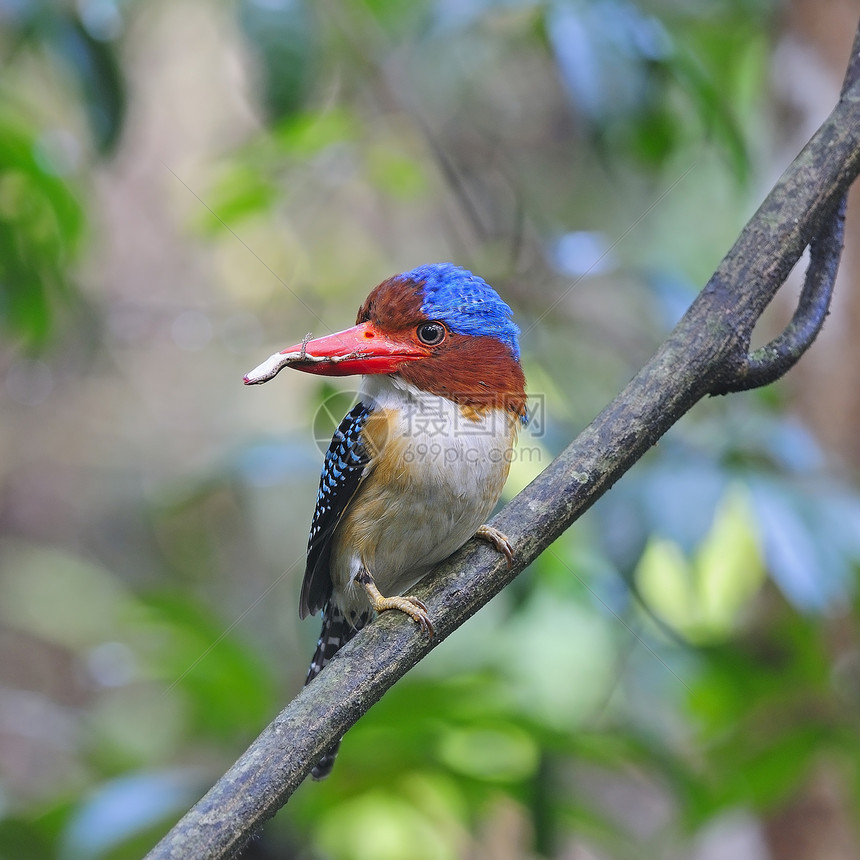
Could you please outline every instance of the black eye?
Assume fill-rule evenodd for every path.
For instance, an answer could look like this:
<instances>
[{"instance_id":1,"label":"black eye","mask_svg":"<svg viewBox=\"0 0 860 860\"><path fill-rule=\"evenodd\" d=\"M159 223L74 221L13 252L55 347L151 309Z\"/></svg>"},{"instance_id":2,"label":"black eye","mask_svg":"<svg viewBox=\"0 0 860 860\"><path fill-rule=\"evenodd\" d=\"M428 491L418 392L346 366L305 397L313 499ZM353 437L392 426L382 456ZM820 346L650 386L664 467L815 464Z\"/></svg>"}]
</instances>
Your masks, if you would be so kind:
<instances>
[{"instance_id":1,"label":"black eye","mask_svg":"<svg viewBox=\"0 0 860 860\"><path fill-rule=\"evenodd\" d=\"M443 324L439 322L432 321L432 322L423 323L418 326L416 331L418 338L424 345L433 346L440 344L444 339L446 334L446 330Z\"/></svg>"}]
</instances>

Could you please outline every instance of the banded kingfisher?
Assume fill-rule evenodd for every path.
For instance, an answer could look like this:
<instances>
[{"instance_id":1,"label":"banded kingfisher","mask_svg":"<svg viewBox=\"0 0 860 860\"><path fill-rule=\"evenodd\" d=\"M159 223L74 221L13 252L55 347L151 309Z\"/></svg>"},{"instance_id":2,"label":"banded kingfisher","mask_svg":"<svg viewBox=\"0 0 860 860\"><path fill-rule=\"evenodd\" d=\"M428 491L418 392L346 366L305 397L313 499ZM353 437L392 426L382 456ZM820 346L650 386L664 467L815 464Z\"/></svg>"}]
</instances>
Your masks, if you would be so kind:
<instances>
[{"instance_id":1,"label":"banded kingfisher","mask_svg":"<svg viewBox=\"0 0 860 860\"><path fill-rule=\"evenodd\" d=\"M325 456L309 538L299 611L302 618L322 610L322 630L305 683L310 683L336 653L378 612L399 609L432 637L435 627L424 603L404 593L473 536L487 540L512 563L512 548L506 536L484 522L499 499L509 471L516 433L526 416L525 378L520 363L518 331L510 308L482 278L450 263L425 265L389 278L373 289L359 310L355 327L313 340L307 339L270 357L243 378L246 385L267 382L284 367L330 376L362 375L358 401L338 427ZM317 780L329 775L339 744L327 752L312 771Z\"/></svg>"}]
</instances>

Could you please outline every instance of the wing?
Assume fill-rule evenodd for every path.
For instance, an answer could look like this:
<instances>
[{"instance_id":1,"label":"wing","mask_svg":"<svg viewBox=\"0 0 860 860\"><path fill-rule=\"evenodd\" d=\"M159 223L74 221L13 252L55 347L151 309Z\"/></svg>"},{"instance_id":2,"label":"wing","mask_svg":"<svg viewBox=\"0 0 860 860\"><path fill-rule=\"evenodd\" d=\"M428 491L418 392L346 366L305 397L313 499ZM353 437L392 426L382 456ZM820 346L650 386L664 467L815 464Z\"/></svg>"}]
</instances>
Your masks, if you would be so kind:
<instances>
[{"instance_id":1,"label":"wing","mask_svg":"<svg viewBox=\"0 0 860 860\"><path fill-rule=\"evenodd\" d=\"M367 473L370 457L362 441L361 432L372 410L360 401L344 418L335 433L325 456L308 544L307 563L301 592L300 617L303 618L323 608L332 593L332 584L329 567L331 551L331 538L345 511Z\"/></svg>"}]
</instances>

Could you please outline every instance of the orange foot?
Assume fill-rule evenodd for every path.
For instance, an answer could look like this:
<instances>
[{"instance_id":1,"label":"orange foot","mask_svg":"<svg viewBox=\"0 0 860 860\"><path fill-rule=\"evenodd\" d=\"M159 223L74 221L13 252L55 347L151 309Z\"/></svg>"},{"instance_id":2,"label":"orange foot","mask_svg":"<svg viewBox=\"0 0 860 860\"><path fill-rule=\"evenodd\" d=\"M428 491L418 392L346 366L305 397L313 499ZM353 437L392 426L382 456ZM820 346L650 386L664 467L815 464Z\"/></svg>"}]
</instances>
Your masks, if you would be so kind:
<instances>
[{"instance_id":1,"label":"orange foot","mask_svg":"<svg viewBox=\"0 0 860 860\"><path fill-rule=\"evenodd\" d=\"M369 597L372 607L378 612L393 610L398 610L408 615L430 636L434 636L435 631L427 609L424 603L413 596L402 596L384 597L379 591L372 579L368 576L366 580L361 582Z\"/></svg>"}]
</instances>

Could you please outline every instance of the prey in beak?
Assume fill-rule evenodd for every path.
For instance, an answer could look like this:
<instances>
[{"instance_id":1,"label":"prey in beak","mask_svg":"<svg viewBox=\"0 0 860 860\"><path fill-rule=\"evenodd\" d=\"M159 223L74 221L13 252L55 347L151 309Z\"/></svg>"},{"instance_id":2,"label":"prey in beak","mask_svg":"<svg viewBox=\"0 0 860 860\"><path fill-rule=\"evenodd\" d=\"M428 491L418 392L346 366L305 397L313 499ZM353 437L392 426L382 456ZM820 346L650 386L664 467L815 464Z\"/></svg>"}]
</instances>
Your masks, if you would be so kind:
<instances>
[{"instance_id":1,"label":"prey in beak","mask_svg":"<svg viewBox=\"0 0 860 860\"><path fill-rule=\"evenodd\" d=\"M269 381L285 367L291 367L304 372L329 376L340 376L396 373L402 363L427 356L429 351L406 333L402 337L382 333L370 322L365 322L346 330L312 340L309 335L299 344L287 348L271 356L244 376L243 381L246 385L259 384Z\"/></svg>"}]
</instances>

